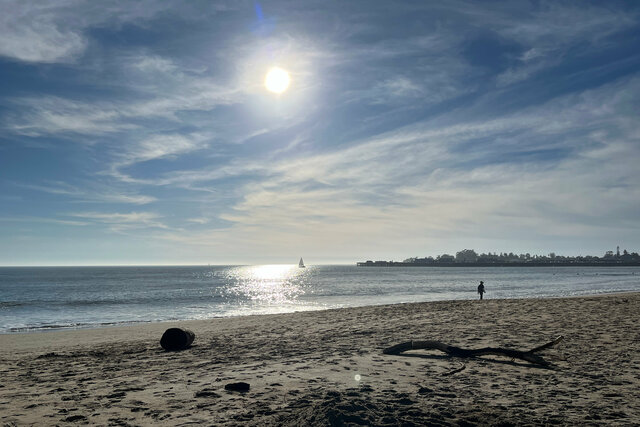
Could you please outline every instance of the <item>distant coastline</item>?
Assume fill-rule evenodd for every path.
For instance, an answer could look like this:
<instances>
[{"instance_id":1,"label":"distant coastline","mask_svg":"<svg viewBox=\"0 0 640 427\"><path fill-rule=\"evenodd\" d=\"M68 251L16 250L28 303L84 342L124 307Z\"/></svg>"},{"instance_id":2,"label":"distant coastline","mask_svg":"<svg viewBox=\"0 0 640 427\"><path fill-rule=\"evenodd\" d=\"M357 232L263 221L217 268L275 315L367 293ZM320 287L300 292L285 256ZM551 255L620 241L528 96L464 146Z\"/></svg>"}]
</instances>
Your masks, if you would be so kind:
<instances>
[{"instance_id":1,"label":"distant coastline","mask_svg":"<svg viewBox=\"0 0 640 427\"><path fill-rule=\"evenodd\" d=\"M622 254L618 246L616 251L607 251L603 257L593 256L560 256L553 253L544 256L525 254L503 253L486 253L478 254L472 249L467 249L457 252L455 256L447 254L440 255L436 257L410 258L403 261L369 261L355 263L360 267L545 267L554 266L559 267L574 266L597 267L610 266L614 267L621 266L640 266L640 254L623 250Z\"/></svg>"},{"instance_id":2,"label":"distant coastline","mask_svg":"<svg viewBox=\"0 0 640 427\"><path fill-rule=\"evenodd\" d=\"M557 262L553 263L535 262L515 262L493 263L476 262L472 263L455 263L448 262L418 263L408 262L386 261L367 261L365 262L357 262L356 266L363 267L464 267L554 267L580 266L591 267L609 267L640 266L640 261L630 262L616 262L612 263L606 262Z\"/></svg>"}]
</instances>

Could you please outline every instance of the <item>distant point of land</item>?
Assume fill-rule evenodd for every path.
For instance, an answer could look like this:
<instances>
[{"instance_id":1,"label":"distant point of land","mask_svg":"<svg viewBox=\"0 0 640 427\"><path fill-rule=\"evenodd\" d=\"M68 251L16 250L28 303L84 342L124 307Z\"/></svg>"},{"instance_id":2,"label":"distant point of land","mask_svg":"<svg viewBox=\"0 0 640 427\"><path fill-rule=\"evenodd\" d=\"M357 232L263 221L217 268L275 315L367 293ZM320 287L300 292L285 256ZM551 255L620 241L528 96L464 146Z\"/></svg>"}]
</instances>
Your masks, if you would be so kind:
<instances>
[{"instance_id":1,"label":"distant point of land","mask_svg":"<svg viewBox=\"0 0 640 427\"><path fill-rule=\"evenodd\" d=\"M372 261L358 262L356 266L367 267L387 267L391 266L410 267L465 267L504 266L525 266L529 267L536 266L640 266L640 255L636 252L629 252L625 249L621 254L619 246L616 251L607 251L602 257L594 256L563 256L552 253L545 255L540 255L505 253L486 253L478 254L472 249L465 249L456 253L456 255L443 254L436 257L419 257L409 258L402 261Z\"/></svg>"}]
</instances>

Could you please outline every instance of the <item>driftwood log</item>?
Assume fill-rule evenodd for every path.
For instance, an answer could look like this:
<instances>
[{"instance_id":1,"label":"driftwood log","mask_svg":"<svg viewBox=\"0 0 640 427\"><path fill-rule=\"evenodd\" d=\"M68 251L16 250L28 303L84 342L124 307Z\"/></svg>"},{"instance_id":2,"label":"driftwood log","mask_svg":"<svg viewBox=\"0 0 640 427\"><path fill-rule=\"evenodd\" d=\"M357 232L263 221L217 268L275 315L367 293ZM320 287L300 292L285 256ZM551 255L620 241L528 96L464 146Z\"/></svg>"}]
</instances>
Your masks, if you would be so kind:
<instances>
[{"instance_id":1,"label":"driftwood log","mask_svg":"<svg viewBox=\"0 0 640 427\"><path fill-rule=\"evenodd\" d=\"M557 344L563 340L563 336L559 336L555 340L527 351L522 351L504 348L494 347L488 347L476 349L466 349L448 345L438 341L431 341L427 340L421 341L410 341L398 344L383 350L383 354L396 355L410 350L427 349L439 350L455 357L469 358L484 355L493 355L504 356L513 359L517 359L524 360L533 364L544 366L548 366L551 364L535 353L551 347Z\"/></svg>"},{"instance_id":2,"label":"driftwood log","mask_svg":"<svg viewBox=\"0 0 640 427\"><path fill-rule=\"evenodd\" d=\"M168 351L174 351L183 350L190 347L193 342L195 338L195 334L191 331L186 329L180 328L168 328L164 333L161 338L160 343L163 348Z\"/></svg>"}]
</instances>

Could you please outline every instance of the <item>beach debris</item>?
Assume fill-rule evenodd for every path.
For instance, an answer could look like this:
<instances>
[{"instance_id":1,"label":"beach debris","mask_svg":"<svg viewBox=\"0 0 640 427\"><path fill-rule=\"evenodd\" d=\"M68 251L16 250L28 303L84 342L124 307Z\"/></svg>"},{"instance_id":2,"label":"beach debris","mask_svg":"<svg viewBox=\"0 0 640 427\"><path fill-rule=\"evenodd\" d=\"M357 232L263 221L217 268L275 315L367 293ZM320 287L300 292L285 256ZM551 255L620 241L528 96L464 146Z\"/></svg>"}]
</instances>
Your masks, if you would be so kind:
<instances>
[{"instance_id":1,"label":"beach debris","mask_svg":"<svg viewBox=\"0 0 640 427\"><path fill-rule=\"evenodd\" d=\"M522 351L497 347L487 347L476 349L466 349L445 344L439 341L426 340L420 341L409 341L389 347L383 350L383 354L394 355L398 355L408 350L426 349L439 350L455 357L469 358L484 355L495 355L504 356L513 359L518 359L542 366L548 366L551 364L535 353L554 346L563 340L564 336L558 336L555 340L527 351Z\"/></svg>"},{"instance_id":2,"label":"beach debris","mask_svg":"<svg viewBox=\"0 0 640 427\"><path fill-rule=\"evenodd\" d=\"M462 365L457 368L449 371L442 374L442 376L448 376L453 375L462 371L466 368L466 365L463 363L460 364Z\"/></svg>"},{"instance_id":3,"label":"beach debris","mask_svg":"<svg viewBox=\"0 0 640 427\"><path fill-rule=\"evenodd\" d=\"M189 348L193 342L195 338L195 334L191 331L186 329L180 328L168 328L164 333L160 341L161 346L167 351L174 351L183 350Z\"/></svg>"},{"instance_id":4,"label":"beach debris","mask_svg":"<svg viewBox=\"0 0 640 427\"><path fill-rule=\"evenodd\" d=\"M250 388L250 384L249 384L245 382L238 382L234 383L230 383L225 385L225 390L229 391L248 392Z\"/></svg>"}]
</instances>

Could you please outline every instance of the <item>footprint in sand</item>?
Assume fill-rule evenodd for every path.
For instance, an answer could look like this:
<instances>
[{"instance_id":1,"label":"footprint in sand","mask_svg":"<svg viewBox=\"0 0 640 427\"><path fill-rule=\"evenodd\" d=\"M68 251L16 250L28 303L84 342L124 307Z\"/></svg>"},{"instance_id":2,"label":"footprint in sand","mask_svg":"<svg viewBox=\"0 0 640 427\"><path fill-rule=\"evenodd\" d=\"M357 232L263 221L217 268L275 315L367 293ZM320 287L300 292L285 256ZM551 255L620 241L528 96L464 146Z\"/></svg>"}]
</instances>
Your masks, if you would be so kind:
<instances>
[{"instance_id":1,"label":"footprint in sand","mask_svg":"<svg viewBox=\"0 0 640 427\"><path fill-rule=\"evenodd\" d=\"M87 419L86 416L82 415L72 415L62 420L65 422L71 422L84 421Z\"/></svg>"}]
</instances>

